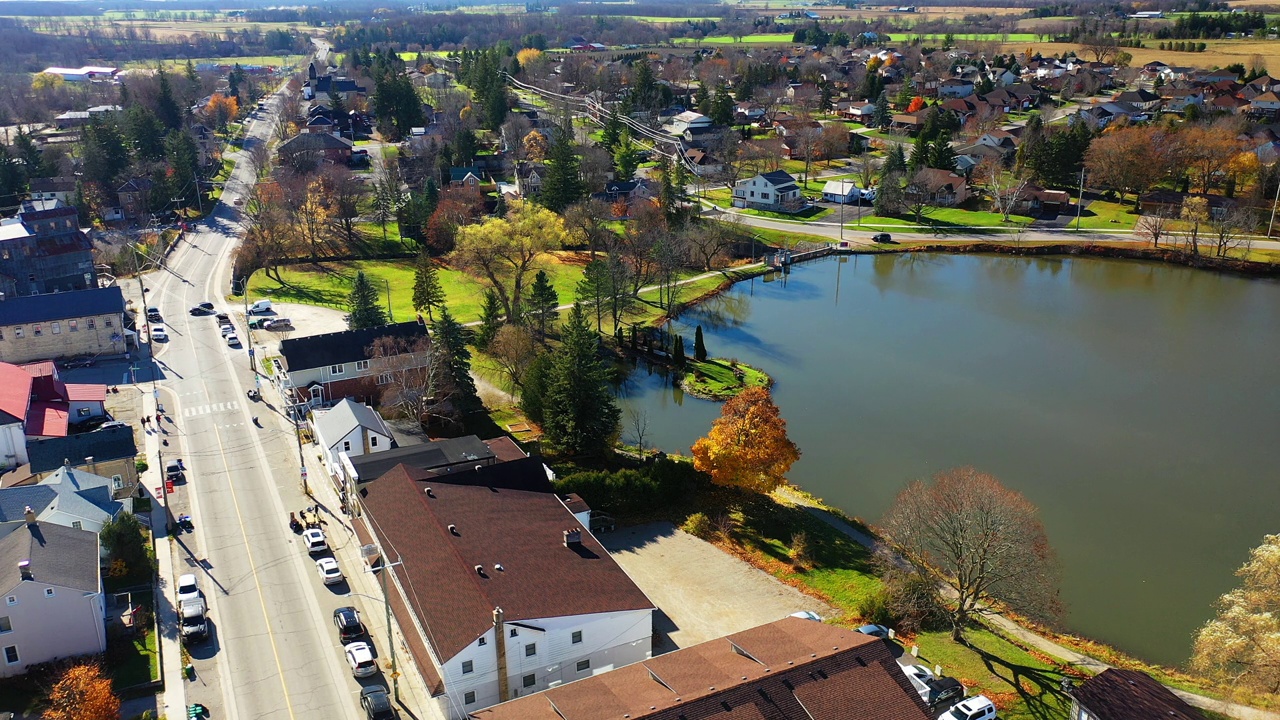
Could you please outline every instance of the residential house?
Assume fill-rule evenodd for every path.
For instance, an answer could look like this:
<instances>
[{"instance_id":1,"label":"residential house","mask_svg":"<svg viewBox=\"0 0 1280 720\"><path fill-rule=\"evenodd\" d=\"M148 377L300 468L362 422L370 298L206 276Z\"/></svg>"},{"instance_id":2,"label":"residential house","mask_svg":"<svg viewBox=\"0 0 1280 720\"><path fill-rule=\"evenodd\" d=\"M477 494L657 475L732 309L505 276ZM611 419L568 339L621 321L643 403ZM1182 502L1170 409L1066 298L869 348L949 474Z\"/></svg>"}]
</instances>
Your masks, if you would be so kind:
<instances>
[{"instance_id":1,"label":"residential house","mask_svg":"<svg viewBox=\"0 0 1280 720\"><path fill-rule=\"evenodd\" d=\"M975 90L974 83L970 80L954 78L950 78L941 82L938 88L938 96L941 98L962 98L973 94Z\"/></svg>"},{"instance_id":2,"label":"residential house","mask_svg":"<svg viewBox=\"0 0 1280 720\"><path fill-rule=\"evenodd\" d=\"M535 197L540 194L543 180L546 174L546 168L543 164L529 163L522 163L517 167L516 176L516 183L519 193L524 197Z\"/></svg>"},{"instance_id":3,"label":"residential house","mask_svg":"<svg viewBox=\"0 0 1280 720\"><path fill-rule=\"evenodd\" d=\"M992 68L989 72L992 82L998 87L1008 87L1020 83L1022 79L1020 75L1007 68Z\"/></svg>"},{"instance_id":4,"label":"residential house","mask_svg":"<svg viewBox=\"0 0 1280 720\"><path fill-rule=\"evenodd\" d=\"M101 384L80 384L66 383L61 380L56 365L51 360L18 366L32 378L26 428L28 437L59 437L67 435L69 424L81 422L106 415L105 406L106 386Z\"/></svg>"},{"instance_id":5,"label":"residential house","mask_svg":"<svg viewBox=\"0 0 1280 720\"><path fill-rule=\"evenodd\" d=\"M384 563L390 607L406 640L412 665L419 672L439 714L451 720L464 720L475 711L614 668L647 660L652 656L653 604L632 582L561 497L555 494L540 459L527 458L440 474L401 464L352 493L358 541L375 546Z\"/></svg>"},{"instance_id":6,"label":"residential house","mask_svg":"<svg viewBox=\"0 0 1280 720\"><path fill-rule=\"evenodd\" d=\"M972 117L979 112L979 105L971 99L965 98L950 98L941 102L938 106L942 110L950 112L957 116L962 126Z\"/></svg>"},{"instance_id":7,"label":"residential house","mask_svg":"<svg viewBox=\"0 0 1280 720\"><path fill-rule=\"evenodd\" d=\"M843 204L857 203L861 196L861 192L856 183L850 180L830 180L825 182L822 193L824 201Z\"/></svg>"},{"instance_id":8,"label":"residential house","mask_svg":"<svg viewBox=\"0 0 1280 720\"><path fill-rule=\"evenodd\" d=\"M804 204L800 190L793 177L785 171L777 170L738 181L735 185L733 193L733 203L734 207L786 212L796 212L804 208Z\"/></svg>"},{"instance_id":9,"label":"residential house","mask_svg":"<svg viewBox=\"0 0 1280 720\"><path fill-rule=\"evenodd\" d=\"M653 190L648 180L642 179L635 180L623 181L614 180L606 182L603 192L593 194L592 198L612 203L620 200L629 203L653 197Z\"/></svg>"},{"instance_id":10,"label":"residential house","mask_svg":"<svg viewBox=\"0 0 1280 720\"><path fill-rule=\"evenodd\" d=\"M820 132L822 128L821 123L815 120L785 119L774 121L774 129L776 134L781 137L793 137L799 135L802 131Z\"/></svg>"},{"instance_id":11,"label":"residential house","mask_svg":"<svg viewBox=\"0 0 1280 720\"><path fill-rule=\"evenodd\" d=\"M975 167L984 162L994 162L1005 164L1011 156L1000 148L984 144L974 143L956 148L956 170L962 174L967 174Z\"/></svg>"},{"instance_id":12,"label":"residential house","mask_svg":"<svg viewBox=\"0 0 1280 720\"><path fill-rule=\"evenodd\" d=\"M926 114L923 111L911 114L893 114L891 117L890 129L896 132L908 134L914 136L924 127Z\"/></svg>"},{"instance_id":13,"label":"residential house","mask_svg":"<svg viewBox=\"0 0 1280 720\"><path fill-rule=\"evenodd\" d=\"M344 398L329 409L314 411L311 420L317 443L324 453L326 465L334 476L340 475L340 454L353 457L382 452L392 448L392 432L379 413L366 405Z\"/></svg>"},{"instance_id":14,"label":"residential house","mask_svg":"<svg viewBox=\"0 0 1280 720\"><path fill-rule=\"evenodd\" d=\"M757 122L764 118L766 113L764 108L753 102L746 101L735 103L734 110L734 120L735 124L748 124Z\"/></svg>"},{"instance_id":15,"label":"residential house","mask_svg":"<svg viewBox=\"0 0 1280 720\"><path fill-rule=\"evenodd\" d=\"M956 173L943 169L927 168L918 171L906 190L908 197L923 193L928 204L940 207L954 207L964 202L969 196L967 181Z\"/></svg>"},{"instance_id":16,"label":"residential house","mask_svg":"<svg viewBox=\"0 0 1280 720\"><path fill-rule=\"evenodd\" d=\"M308 133L299 134L279 144L276 151L281 162L295 166L301 163L312 163L347 164L351 161L353 146L352 141L326 133Z\"/></svg>"},{"instance_id":17,"label":"residential house","mask_svg":"<svg viewBox=\"0 0 1280 720\"><path fill-rule=\"evenodd\" d=\"M1268 91L1252 99L1248 107L1248 112L1251 116L1273 118L1280 112L1280 98L1275 91Z\"/></svg>"},{"instance_id":18,"label":"residential house","mask_svg":"<svg viewBox=\"0 0 1280 720\"><path fill-rule=\"evenodd\" d=\"M0 666L0 677L13 677L25 674L29 667L58 660L103 653L106 649L105 604L101 581L99 539L95 532L39 522L33 519L0 540L0 594L7 598L0 621L0 648L5 660Z\"/></svg>"},{"instance_id":19,"label":"residential house","mask_svg":"<svg viewBox=\"0 0 1280 720\"><path fill-rule=\"evenodd\" d=\"M41 295L11 296L0 301L0 362L19 363L63 357L86 355L123 355L126 350L126 334L133 334L124 328L124 300L120 287L109 287Z\"/></svg>"},{"instance_id":20,"label":"residential house","mask_svg":"<svg viewBox=\"0 0 1280 720\"><path fill-rule=\"evenodd\" d=\"M75 198L77 190L77 181L75 177L69 176L46 178L32 178L29 183L30 200L56 200L65 205L70 205Z\"/></svg>"},{"instance_id":21,"label":"residential house","mask_svg":"<svg viewBox=\"0 0 1280 720\"><path fill-rule=\"evenodd\" d=\"M1018 144L1017 139L1012 133L1002 130L993 130L983 134L977 138L976 144L983 145L993 148L1001 152L1003 159L1007 160L1016 155Z\"/></svg>"},{"instance_id":22,"label":"residential house","mask_svg":"<svg viewBox=\"0 0 1280 720\"><path fill-rule=\"evenodd\" d=\"M193 124L188 131L193 140L197 150L197 161L200 167L206 167L221 159L221 146L213 130L202 124Z\"/></svg>"},{"instance_id":23,"label":"residential house","mask_svg":"<svg viewBox=\"0 0 1280 720\"><path fill-rule=\"evenodd\" d=\"M874 115L875 111L875 103L867 101L851 102L846 108L844 108L840 113L843 117L861 122L867 124Z\"/></svg>"},{"instance_id":24,"label":"residential house","mask_svg":"<svg viewBox=\"0 0 1280 720\"><path fill-rule=\"evenodd\" d=\"M137 221L148 216L150 211L153 182L147 177L136 177L130 179L116 189L118 204L121 211L122 219L129 221Z\"/></svg>"},{"instance_id":25,"label":"residential house","mask_svg":"<svg viewBox=\"0 0 1280 720\"><path fill-rule=\"evenodd\" d=\"M424 76L423 81L423 86L433 89L446 89L451 87L453 83L452 77L448 72L436 71Z\"/></svg>"},{"instance_id":26,"label":"residential house","mask_svg":"<svg viewBox=\"0 0 1280 720\"><path fill-rule=\"evenodd\" d=\"M346 106L351 107L354 101L367 93L366 88L358 85L355 80L327 75L321 75L307 81L302 87L303 99L308 100L317 100L327 103L331 103L331 95L340 95Z\"/></svg>"},{"instance_id":27,"label":"residential house","mask_svg":"<svg viewBox=\"0 0 1280 720\"><path fill-rule=\"evenodd\" d=\"M98 287L91 240L80 228L78 214L74 207L59 207L54 209L30 211L21 210L16 217L0 220L0 301L21 296L64 292ZM4 324L5 311L0 307L0 327ZM7 359L0 351L0 360Z\"/></svg>"},{"instance_id":28,"label":"residential house","mask_svg":"<svg viewBox=\"0 0 1280 720\"><path fill-rule=\"evenodd\" d=\"M594 672L584 679L472 713L474 720L668 720L695 718L710 720L833 720L855 718L882 720L926 720L933 717L890 651L890 644L838 626L789 616L780 620L607 672Z\"/></svg>"},{"instance_id":29,"label":"residential house","mask_svg":"<svg viewBox=\"0 0 1280 720\"><path fill-rule=\"evenodd\" d=\"M337 127L333 120L323 115L317 115L310 118L307 122L305 128L305 132L310 133L334 133Z\"/></svg>"},{"instance_id":30,"label":"residential house","mask_svg":"<svg viewBox=\"0 0 1280 720\"><path fill-rule=\"evenodd\" d=\"M1067 191L1047 189L1033 184L1027 184L1015 204L1015 213L1034 217L1039 216L1053 217L1067 209L1071 204L1071 196Z\"/></svg>"},{"instance_id":31,"label":"residential house","mask_svg":"<svg viewBox=\"0 0 1280 720\"><path fill-rule=\"evenodd\" d=\"M1159 90L1163 101L1161 109L1166 112L1181 113L1191 106L1203 107L1205 100L1203 90L1199 88L1176 88L1166 85Z\"/></svg>"},{"instance_id":32,"label":"residential house","mask_svg":"<svg viewBox=\"0 0 1280 720\"><path fill-rule=\"evenodd\" d=\"M0 488L0 536L6 535L21 526L29 510L40 522L98 533L104 524L115 518L122 512L131 511L133 500L114 498L116 483L113 479L64 466L37 483Z\"/></svg>"},{"instance_id":33,"label":"residential house","mask_svg":"<svg viewBox=\"0 0 1280 720\"><path fill-rule=\"evenodd\" d=\"M466 166L462 167L450 167L450 174L449 185L455 187L466 187L477 188L484 183L481 172L476 166Z\"/></svg>"},{"instance_id":34,"label":"residential house","mask_svg":"<svg viewBox=\"0 0 1280 720\"><path fill-rule=\"evenodd\" d=\"M1112 668L1090 678L1070 692L1072 699L1068 720L1206 720L1204 715L1144 672Z\"/></svg>"},{"instance_id":35,"label":"residential house","mask_svg":"<svg viewBox=\"0 0 1280 720\"><path fill-rule=\"evenodd\" d=\"M377 401L382 386L393 381L387 372L389 366L399 370L425 368L431 361L429 351L423 348L415 349L392 358L371 358L369 353L376 340L385 337L406 342L415 347L429 339L426 325L419 320L376 327L285 339L280 344L280 357L276 359L275 381L287 402L309 408L324 406L346 397L369 402Z\"/></svg>"},{"instance_id":36,"label":"residential house","mask_svg":"<svg viewBox=\"0 0 1280 720\"><path fill-rule=\"evenodd\" d=\"M685 149L684 154L688 164L692 165L694 173L700 177L705 177L715 175L721 172L723 165L721 161L708 154L705 149L692 147Z\"/></svg>"},{"instance_id":37,"label":"residential house","mask_svg":"<svg viewBox=\"0 0 1280 720\"><path fill-rule=\"evenodd\" d=\"M1138 109L1150 112L1159 108L1161 103L1161 98L1160 94L1154 93L1141 88L1134 90L1128 90L1117 93L1113 96L1112 101L1118 103L1127 103Z\"/></svg>"},{"instance_id":38,"label":"residential house","mask_svg":"<svg viewBox=\"0 0 1280 720\"><path fill-rule=\"evenodd\" d=\"M401 464L412 468L446 474L459 470L473 470L478 466L488 466L529 457L507 436L482 441L473 435L456 438L443 438L424 443L405 444L376 453L353 456L339 453L339 474L334 481L345 498L348 491L361 483L375 480Z\"/></svg>"},{"instance_id":39,"label":"residential house","mask_svg":"<svg viewBox=\"0 0 1280 720\"><path fill-rule=\"evenodd\" d=\"M675 115L666 126L666 131L675 136L682 136L685 132L691 128L709 128L713 126L712 118L693 111L684 111Z\"/></svg>"},{"instance_id":40,"label":"residential house","mask_svg":"<svg viewBox=\"0 0 1280 720\"><path fill-rule=\"evenodd\" d=\"M132 427L117 426L69 435L28 441L26 447L28 462L27 469L12 473L13 482L5 475L3 487L38 483L65 467L112 479L113 498L120 499L138 495L137 449Z\"/></svg>"},{"instance_id":41,"label":"residential house","mask_svg":"<svg viewBox=\"0 0 1280 720\"><path fill-rule=\"evenodd\" d=\"M1212 98L1207 104L1207 109L1213 112L1220 112L1234 115L1243 112L1250 106L1250 102L1229 93L1222 93Z\"/></svg>"},{"instance_id":42,"label":"residential house","mask_svg":"<svg viewBox=\"0 0 1280 720\"><path fill-rule=\"evenodd\" d=\"M1198 70L1192 73L1191 78L1198 81L1211 84L1226 81L1233 83L1239 81L1239 75L1231 70L1219 69L1213 70Z\"/></svg>"}]
</instances>

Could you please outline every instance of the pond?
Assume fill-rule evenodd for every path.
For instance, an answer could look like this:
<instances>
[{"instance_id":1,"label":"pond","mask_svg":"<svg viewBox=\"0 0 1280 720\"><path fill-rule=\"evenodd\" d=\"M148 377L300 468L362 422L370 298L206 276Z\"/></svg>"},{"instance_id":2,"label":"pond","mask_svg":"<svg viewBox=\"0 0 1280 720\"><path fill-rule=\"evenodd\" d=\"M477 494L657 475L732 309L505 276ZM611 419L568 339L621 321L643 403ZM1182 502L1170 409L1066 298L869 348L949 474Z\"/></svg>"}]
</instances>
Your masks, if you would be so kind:
<instances>
[{"instance_id":1,"label":"pond","mask_svg":"<svg viewBox=\"0 0 1280 720\"><path fill-rule=\"evenodd\" d=\"M773 375L775 398L803 455L790 474L790 481L853 514L875 523L907 481L966 464L993 474L1037 504L1062 564L1067 627L1151 661L1176 665L1188 658L1194 631L1211 616L1214 599L1234 585L1234 571L1266 534L1280 531L1280 445L1270 436L1280 425L1280 284L1158 264L1094 259L914 254L834 257L799 266L788 275L745 281L674 322L691 349L694 325L702 324L710 355L740 359ZM684 454L719 413L719 405L674 391L661 373L641 367L623 384L624 438L634 438L634 417L647 419L646 443Z\"/></svg>"}]
</instances>

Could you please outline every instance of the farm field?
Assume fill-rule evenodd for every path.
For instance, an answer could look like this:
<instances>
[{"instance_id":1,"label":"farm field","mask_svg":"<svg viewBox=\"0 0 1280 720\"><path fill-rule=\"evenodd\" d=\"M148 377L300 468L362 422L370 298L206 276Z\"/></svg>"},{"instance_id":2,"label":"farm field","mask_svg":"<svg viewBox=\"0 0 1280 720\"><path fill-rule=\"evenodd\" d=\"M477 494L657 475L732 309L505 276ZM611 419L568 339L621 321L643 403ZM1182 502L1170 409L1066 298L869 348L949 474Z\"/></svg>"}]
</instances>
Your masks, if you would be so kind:
<instances>
[{"instance_id":1,"label":"farm field","mask_svg":"<svg viewBox=\"0 0 1280 720\"><path fill-rule=\"evenodd\" d=\"M276 30L297 30L303 32L315 30L302 23L249 23L231 20L197 21L125 20L118 20L89 16L74 20L70 18L55 18L60 21L64 20L70 24L76 22L96 23L101 27L129 27L139 30L148 30L155 38L168 38L178 36L185 36L198 33L220 34L230 31L242 31L248 29L264 32Z\"/></svg>"},{"instance_id":2,"label":"farm field","mask_svg":"<svg viewBox=\"0 0 1280 720\"><path fill-rule=\"evenodd\" d=\"M1257 40L1253 39L1231 40L1206 40L1207 50L1201 53L1162 51L1158 49L1158 40L1154 46L1139 48L1125 48L1133 57L1131 65L1138 66L1157 60L1176 65L1192 65L1210 68L1222 67L1235 63L1242 63L1248 68L1255 56L1261 57L1264 67L1280 67L1280 41ZM1003 45L1002 49L1007 52L1022 52L1029 49L1032 53L1038 52L1045 56L1061 54L1072 50L1085 57L1082 46L1077 44L1061 43L1010 42Z\"/></svg>"},{"instance_id":3,"label":"farm field","mask_svg":"<svg viewBox=\"0 0 1280 720\"><path fill-rule=\"evenodd\" d=\"M214 57L210 58L191 58L192 64L212 63L220 65L233 65L238 63L243 66L255 65L281 67L301 64L306 56L300 55L276 55L271 56ZM126 63L125 68L154 68L157 61L151 60L145 61L133 61ZM187 59L163 60L165 68L169 70L185 68Z\"/></svg>"},{"instance_id":4,"label":"farm field","mask_svg":"<svg viewBox=\"0 0 1280 720\"><path fill-rule=\"evenodd\" d=\"M740 44L791 44L794 35L790 33L766 33L748 35L741 37ZM672 41L677 44L694 44L700 42L706 44L734 44L736 39L726 36L714 36L702 39L688 38L673 38Z\"/></svg>"}]
</instances>

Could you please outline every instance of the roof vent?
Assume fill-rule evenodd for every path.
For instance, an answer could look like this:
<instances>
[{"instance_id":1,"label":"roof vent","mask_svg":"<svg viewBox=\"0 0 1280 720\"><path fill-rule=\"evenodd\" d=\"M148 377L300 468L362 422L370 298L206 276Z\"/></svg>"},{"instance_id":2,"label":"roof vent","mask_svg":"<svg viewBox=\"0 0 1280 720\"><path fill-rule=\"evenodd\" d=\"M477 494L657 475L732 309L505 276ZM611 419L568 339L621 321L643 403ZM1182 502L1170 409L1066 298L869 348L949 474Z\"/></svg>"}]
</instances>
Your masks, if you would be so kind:
<instances>
[{"instance_id":1,"label":"roof vent","mask_svg":"<svg viewBox=\"0 0 1280 720\"><path fill-rule=\"evenodd\" d=\"M33 578L30 567L30 560L23 560L18 563L18 567L20 574L22 580L32 580Z\"/></svg>"},{"instance_id":2,"label":"roof vent","mask_svg":"<svg viewBox=\"0 0 1280 720\"><path fill-rule=\"evenodd\" d=\"M564 545L566 547L576 547L581 546L581 531L578 527L574 529L563 531Z\"/></svg>"},{"instance_id":3,"label":"roof vent","mask_svg":"<svg viewBox=\"0 0 1280 720\"><path fill-rule=\"evenodd\" d=\"M37 517L31 506L28 505L24 507L24 516L25 520L29 525L33 525L37 523Z\"/></svg>"},{"instance_id":4,"label":"roof vent","mask_svg":"<svg viewBox=\"0 0 1280 720\"><path fill-rule=\"evenodd\" d=\"M474 468L476 472L480 472L483 466L483 465L476 464Z\"/></svg>"},{"instance_id":5,"label":"roof vent","mask_svg":"<svg viewBox=\"0 0 1280 720\"><path fill-rule=\"evenodd\" d=\"M499 571L500 572L505 571L505 568L499 563L495 563L494 567L495 571Z\"/></svg>"},{"instance_id":6,"label":"roof vent","mask_svg":"<svg viewBox=\"0 0 1280 720\"><path fill-rule=\"evenodd\" d=\"M425 492L428 497L434 498L435 496L431 487L425 487Z\"/></svg>"},{"instance_id":7,"label":"roof vent","mask_svg":"<svg viewBox=\"0 0 1280 720\"><path fill-rule=\"evenodd\" d=\"M476 564L474 568L478 576L483 578L487 577L487 576L482 565Z\"/></svg>"},{"instance_id":8,"label":"roof vent","mask_svg":"<svg viewBox=\"0 0 1280 720\"><path fill-rule=\"evenodd\" d=\"M455 524L448 525L448 529L451 534L455 536L461 536Z\"/></svg>"}]
</instances>

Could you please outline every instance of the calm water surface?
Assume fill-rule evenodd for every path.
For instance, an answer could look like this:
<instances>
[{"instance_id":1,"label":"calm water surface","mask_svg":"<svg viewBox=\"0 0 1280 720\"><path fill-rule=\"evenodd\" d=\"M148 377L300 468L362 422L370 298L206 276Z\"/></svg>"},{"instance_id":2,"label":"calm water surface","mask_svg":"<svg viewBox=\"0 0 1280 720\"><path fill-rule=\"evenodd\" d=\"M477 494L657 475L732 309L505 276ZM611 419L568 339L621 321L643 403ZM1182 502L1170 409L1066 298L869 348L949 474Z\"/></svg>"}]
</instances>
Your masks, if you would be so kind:
<instances>
[{"instance_id":1,"label":"calm water surface","mask_svg":"<svg viewBox=\"0 0 1280 720\"><path fill-rule=\"evenodd\" d=\"M1036 502L1063 564L1068 627L1154 661L1177 664L1187 658L1193 633L1211 615L1214 598L1234 585L1233 572L1266 533L1280 532L1280 445L1271 436L1280 426L1280 284L1158 265L1091 259L1027 259L984 256L889 255L831 258L797 267L785 280L744 282L676 322L692 349L693 325L702 324L710 355L737 358L773 374L775 397L804 456L790 472L791 481L856 515L876 522L904 483L956 465L972 465L992 473ZM684 453L719 413L719 405L685 396L642 366L623 387L625 412L648 416L648 443Z\"/></svg>"}]
</instances>

